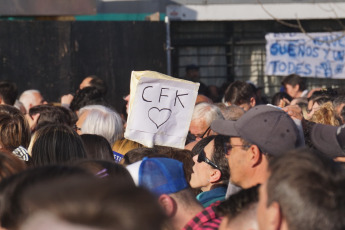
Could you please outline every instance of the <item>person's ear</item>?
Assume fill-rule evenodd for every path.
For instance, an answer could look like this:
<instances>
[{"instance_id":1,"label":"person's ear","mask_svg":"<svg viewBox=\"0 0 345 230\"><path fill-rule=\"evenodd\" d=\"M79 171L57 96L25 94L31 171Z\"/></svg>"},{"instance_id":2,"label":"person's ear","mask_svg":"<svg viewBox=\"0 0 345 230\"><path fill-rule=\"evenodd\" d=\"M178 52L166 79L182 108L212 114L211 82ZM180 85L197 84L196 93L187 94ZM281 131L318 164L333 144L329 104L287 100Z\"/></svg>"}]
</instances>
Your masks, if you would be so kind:
<instances>
[{"instance_id":1,"label":"person's ear","mask_svg":"<svg viewBox=\"0 0 345 230\"><path fill-rule=\"evenodd\" d=\"M254 107L256 105L256 101L255 97L251 97L250 99L250 103L251 107Z\"/></svg>"},{"instance_id":2,"label":"person's ear","mask_svg":"<svg viewBox=\"0 0 345 230\"><path fill-rule=\"evenodd\" d=\"M164 211L166 215L166 216L171 217L175 215L177 208L177 206L175 200L170 196L166 194L162 194L158 199L158 201L160 205Z\"/></svg>"},{"instance_id":3,"label":"person's ear","mask_svg":"<svg viewBox=\"0 0 345 230\"><path fill-rule=\"evenodd\" d=\"M281 228L284 218L281 211L280 206L278 203L279 202L272 202L268 208L268 213L267 218L268 216L268 222L270 226L270 229L281 229Z\"/></svg>"},{"instance_id":4,"label":"person's ear","mask_svg":"<svg viewBox=\"0 0 345 230\"><path fill-rule=\"evenodd\" d=\"M251 145L249 148L250 152L249 150L250 154L249 156L250 158L251 166L254 167L259 164L260 164L262 160L262 156L263 157L261 152L257 145Z\"/></svg>"},{"instance_id":5,"label":"person's ear","mask_svg":"<svg viewBox=\"0 0 345 230\"><path fill-rule=\"evenodd\" d=\"M219 181L221 177L221 171L217 169L213 169L210 177L210 180L209 180L211 183L215 183Z\"/></svg>"}]
</instances>

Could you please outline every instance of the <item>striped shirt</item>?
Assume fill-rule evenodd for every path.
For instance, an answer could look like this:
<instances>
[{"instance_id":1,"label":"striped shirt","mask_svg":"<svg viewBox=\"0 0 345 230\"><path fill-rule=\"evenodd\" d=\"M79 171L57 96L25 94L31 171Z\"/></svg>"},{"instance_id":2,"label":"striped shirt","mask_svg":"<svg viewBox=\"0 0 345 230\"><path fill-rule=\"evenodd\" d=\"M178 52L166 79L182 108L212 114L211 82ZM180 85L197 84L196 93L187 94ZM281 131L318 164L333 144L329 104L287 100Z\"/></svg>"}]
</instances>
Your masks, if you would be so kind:
<instances>
[{"instance_id":1,"label":"striped shirt","mask_svg":"<svg viewBox=\"0 0 345 230\"><path fill-rule=\"evenodd\" d=\"M221 217L218 216L215 212L215 207L219 205L221 201L219 201L212 204L208 207L204 209L200 212L192 219L187 223L183 229L184 230L194 230L199 229L210 230L214 230L218 229L221 221Z\"/></svg>"}]
</instances>

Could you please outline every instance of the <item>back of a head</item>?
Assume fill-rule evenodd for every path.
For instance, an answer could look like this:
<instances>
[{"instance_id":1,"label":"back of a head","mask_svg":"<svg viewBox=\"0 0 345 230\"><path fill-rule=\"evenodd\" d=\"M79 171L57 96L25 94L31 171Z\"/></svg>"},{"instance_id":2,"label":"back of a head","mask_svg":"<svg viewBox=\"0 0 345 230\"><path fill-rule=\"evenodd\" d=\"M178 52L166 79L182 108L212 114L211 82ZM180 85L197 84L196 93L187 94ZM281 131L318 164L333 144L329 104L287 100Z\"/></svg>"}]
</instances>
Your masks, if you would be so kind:
<instances>
[{"instance_id":1,"label":"back of a head","mask_svg":"<svg viewBox=\"0 0 345 230\"><path fill-rule=\"evenodd\" d=\"M313 122L317 123L330 125L337 126L339 125L339 121L336 118L335 112L331 101L319 105L321 106L315 111L310 120Z\"/></svg>"},{"instance_id":2,"label":"back of a head","mask_svg":"<svg viewBox=\"0 0 345 230\"><path fill-rule=\"evenodd\" d=\"M100 105L92 105L90 106L86 106L80 109L79 114L79 118L84 112L88 113L81 128L81 133L86 134L94 134L99 135L105 137L108 141L110 145L113 145L116 140L122 138L123 134L123 125L122 120L119 114L113 110L107 107Z\"/></svg>"},{"instance_id":3,"label":"back of a head","mask_svg":"<svg viewBox=\"0 0 345 230\"><path fill-rule=\"evenodd\" d=\"M304 91L306 88L306 84L305 79L300 77L300 76L296 74L292 74L287 76L282 80L282 85L284 85L284 86L288 84L288 85L292 85L293 87L297 85L299 85L299 91Z\"/></svg>"},{"instance_id":4,"label":"back of a head","mask_svg":"<svg viewBox=\"0 0 345 230\"><path fill-rule=\"evenodd\" d=\"M73 129L69 127L64 125L59 124L57 125L47 125L36 131L33 137L33 142L31 152L33 163L35 166L39 166L53 164L64 164L72 162L81 159L87 158L82 141L80 137Z\"/></svg>"},{"instance_id":5,"label":"back of a head","mask_svg":"<svg viewBox=\"0 0 345 230\"><path fill-rule=\"evenodd\" d=\"M255 97L255 93L253 90L252 86L248 83L240 81L235 81L229 85L225 92L224 98L226 103L227 102L233 105L240 105L246 103L250 103L251 99L251 98Z\"/></svg>"},{"instance_id":6,"label":"back of a head","mask_svg":"<svg viewBox=\"0 0 345 230\"><path fill-rule=\"evenodd\" d=\"M103 160L83 160L82 161L78 161L75 165L91 173L99 178L103 178L109 180L113 180L113 182L118 183L126 183L133 186L135 185L133 180L131 176L124 166L116 163L114 162Z\"/></svg>"},{"instance_id":7,"label":"back of a head","mask_svg":"<svg viewBox=\"0 0 345 230\"><path fill-rule=\"evenodd\" d=\"M225 120L232 120L234 121L239 119L245 112L242 108L236 105L231 105L229 106L224 107L226 108L221 109Z\"/></svg>"},{"instance_id":8,"label":"back of a head","mask_svg":"<svg viewBox=\"0 0 345 230\"><path fill-rule=\"evenodd\" d=\"M93 87L97 88L103 95L106 95L107 91L107 87L105 81L99 77L95 75L90 75L92 76L88 76L92 78L90 82L90 86Z\"/></svg>"},{"instance_id":9,"label":"back of a head","mask_svg":"<svg viewBox=\"0 0 345 230\"><path fill-rule=\"evenodd\" d=\"M201 118L205 119L206 123L210 125L212 122L213 121L219 119L224 119L220 109L215 105L204 102L197 104L194 108L193 114L192 116L192 120L201 119Z\"/></svg>"},{"instance_id":10,"label":"back of a head","mask_svg":"<svg viewBox=\"0 0 345 230\"><path fill-rule=\"evenodd\" d=\"M270 176L268 180L267 187L268 206L275 202L280 205L280 209L287 223L289 230L299 230L297 229L312 230L327 229L338 230L345 229L345 189L344 185L345 181L345 174L344 169L340 164L335 162L330 158L323 154L305 149L299 149L288 153L272 160L269 165Z\"/></svg>"},{"instance_id":11,"label":"back of a head","mask_svg":"<svg viewBox=\"0 0 345 230\"><path fill-rule=\"evenodd\" d=\"M81 108L88 105L107 105L107 103L102 92L98 89L95 87L85 87L77 92L74 97L70 105L70 109L75 112L79 110Z\"/></svg>"},{"instance_id":12,"label":"back of a head","mask_svg":"<svg viewBox=\"0 0 345 230\"><path fill-rule=\"evenodd\" d=\"M22 220L25 215L25 208L26 208L23 204L23 198L27 195L26 190L38 184L45 184L51 181L55 180L59 178L69 178L73 176L78 176L78 178L85 177L90 179L92 175L83 170L79 168L67 166L44 166L46 167L32 168L28 169L19 173L6 178L0 182L0 219L1 227L8 229L17 229L18 225Z\"/></svg>"},{"instance_id":13,"label":"back of a head","mask_svg":"<svg viewBox=\"0 0 345 230\"><path fill-rule=\"evenodd\" d=\"M20 172L26 169L26 164L16 156L12 153L7 151L0 151L0 181L10 176Z\"/></svg>"},{"instance_id":14,"label":"back of a head","mask_svg":"<svg viewBox=\"0 0 345 230\"><path fill-rule=\"evenodd\" d=\"M35 129L39 129L45 125L54 124L63 124L72 127L72 118L73 120L71 113L68 112L68 109L64 108L64 107L48 105L37 105L39 106L32 107L29 111L30 116L32 116L36 114L40 114L39 118L35 127Z\"/></svg>"},{"instance_id":15,"label":"back of a head","mask_svg":"<svg viewBox=\"0 0 345 230\"><path fill-rule=\"evenodd\" d=\"M258 201L258 191L259 185L246 189L241 190L233 195L232 195L227 199L220 204L216 209L220 216L224 216L221 225L225 227L222 229L231 229L246 230L248 229L257 230L258 226L256 217L256 213Z\"/></svg>"},{"instance_id":16,"label":"back of a head","mask_svg":"<svg viewBox=\"0 0 345 230\"><path fill-rule=\"evenodd\" d=\"M146 158L146 156L143 160L127 166L127 168L131 175L136 185L145 187L146 188L153 193L159 196L163 194L171 194L176 193L189 187L184 174L183 163L173 159L167 158Z\"/></svg>"},{"instance_id":17,"label":"back of a head","mask_svg":"<svg viewBox=\"0 0 345 230\"><path fill-rule=\"evenodd\" d=\"M16 108L12 106L6 105L0 105L0 140L1 148L7 150L12 151L20 146L27 148L29 144L30 140L30 130L29 125L23 114Z\"/></svg>"},{"instance_id":18,"label":"back of a head","mask_svg":"<svg viewBox=\"0 0 345 230\"><path fill-rule=\"evenodd\" d=\"M274 94L272 98L272 105L279 106L280 104L280 100L286 99L290 102L292 101L292 97L288 94L285 92L279 92L275 94Z\"/></svg>"},{"instance_id":19,"label":"back of a head","mask_svg":"<svg viewBox=\"0 0 345 230\"><path fill-rule=\"evenodd\" d=\"M32 221L21 222L22 227L33 221L36 214L49 213L61 220L79 227L90 228L101 230L119 229L124 230L157 230L161 229L165 217L155 197L145 189L120 183L110 183L104 180L71 178L71 179L58 180L38 185L28 190L23 203L26 208L26 218ZM35 223L40 225L40 220Z\"/></svg>"},{"instance_id":20,"label":"back of a head","mask_svg":"<svg viewBox=\"0 0 345 230\"><path fill-rule=\"evenodd\" d=\"M15 83L9 81L3 80L4 81L0 81L0 95L2 102L3 103L9 105L14 105L16 99L18 95L18 91L17 87Z\"/></svg>"},{"instance_id":21,"label":"back of a head","mask_svg":"<svg viewBox=\"0 0 345 230\"><path fill-rule=\"evenodd\" d=\"M114 161L114 156L110 145L108 141L102 136L97 135L93 134L83 134L80 136L83 141L84 146L88 159L103 160Z\"/></svg>"}]
</instances>

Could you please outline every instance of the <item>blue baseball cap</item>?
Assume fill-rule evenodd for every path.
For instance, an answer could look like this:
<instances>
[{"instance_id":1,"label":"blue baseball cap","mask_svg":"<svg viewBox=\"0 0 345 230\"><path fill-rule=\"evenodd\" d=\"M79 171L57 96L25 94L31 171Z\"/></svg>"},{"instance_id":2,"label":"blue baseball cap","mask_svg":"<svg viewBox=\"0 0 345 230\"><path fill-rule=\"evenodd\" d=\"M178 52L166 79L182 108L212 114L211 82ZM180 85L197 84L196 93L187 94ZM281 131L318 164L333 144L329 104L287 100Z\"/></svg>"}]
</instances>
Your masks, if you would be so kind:
<instances>
[{"instance_id":1,"label":"blue baseball cap","mask_svg":"<svg viewBox=\"0 0 345 230\"><path fill-rule=\"evenodd\" d=\"M142 186L146 188L157 195L170 194L178 192L184 189L188 188L188 184L185 178L183 167L183 163L179 161L173 159L167 158L149 158L145 157L143 160L127 166L127 169L130 173L133 179L137 186Z\"/></svg>"}]
</instances>

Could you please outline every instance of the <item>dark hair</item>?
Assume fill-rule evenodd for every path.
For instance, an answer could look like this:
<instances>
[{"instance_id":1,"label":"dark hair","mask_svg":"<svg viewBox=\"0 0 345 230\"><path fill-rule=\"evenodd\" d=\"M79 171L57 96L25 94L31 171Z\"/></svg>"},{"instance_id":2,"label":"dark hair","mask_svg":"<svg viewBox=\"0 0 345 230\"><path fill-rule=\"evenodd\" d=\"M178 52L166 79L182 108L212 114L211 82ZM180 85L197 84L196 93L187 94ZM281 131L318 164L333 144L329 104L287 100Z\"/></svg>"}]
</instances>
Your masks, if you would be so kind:
<instances>
[{"instance_id":1,"label":"dark hair","mask_svg":"<svg viewBox=\"0 0 345 230\"><path fill-rule=\"evenodd\" d=\"M87 76L91 78L90 85L91 87L95 87L96 88L104 95L107 93L107 87L103 79L102 79L95 75L90 75L92 76Z\"/></svg>"},{"instance_id":2,"label":"dark hair","mask_svg":"<svg viewBox=\"0 0 345 230\"><path fill-rule=\"evenodd\" d=\"M0 105L0 141L2 148L11 151L22 145L26 149L29 145L31 133L30 135L30 128L28 123L26 119L22 113L16 108L12 106L8 105Z\"/></svg>"},{"instance_id":3,"label":"dark hair","mask_svg":"<svg viewBox=\"0 0 345 230\"><path fill-rule=\"evenodd\" d=\"M115 179L117 183L118 182L123 182L135 186L134 182L132 177L126 168L123 166L114 162L107 161L103 160L83 160L82 161L78 161L75 165L86 170L87 171L100 178L111 179Z\"/></svg>"},{"instance_id":4,"label":"dark hair","mask_svg":"<svg viewBox=\"0 0 345 230\"><path fill-rule=\"evenodd\" d=\"M75 167L65 166L47 166L43 167L37 168L32 168L21 172L5 179L1 181L0 186L0 222L2 227L9 229L17 229L19 223L23 218L25 212L24 210L25 208L22 202L22 198L26 195L26 190L31 187L35 185L40 183L44 184L57 178L68 178L74 175L91 177L91 175L83 170ZM64 195L68 196L67 194Z\"/></svg>"},{"instance_id":5,"label":"dark hair","mask_svg":"<svg viewBox=\"0 0 345 230\"><path fill-rule=\"evenodd\" d=\"M72 100L70 105L70 109L75 112L79 110L81 108L88 105L100 105L109 106L105 99L104 100L103 94L100 90L95 87L85 87L77 92Z\"/></svg>"},{"instance_id":6,"label":"dark hair","mask_svg":"<svg viewBox=\"0 0 345 230\"><path fill-rule=\"evenodd\" d=\"M16 99L18 95L18 91L17 87L15 83L9 81L3 80L4 81L0 81L0 96L4 103L8 105L14 105Z\"/></svg>"},{"instance_id":7,"label":"dark hair","mask_svg":"<svg viewBox=\"0 0 345 230\"><path fill-rule=\"evenodd\" d=\"M267 185L268 206L273 202L277 202L280 206L281 211L286 220L288 228L292 230L302 229L304 230L327 229L338 230L345 229L345 221L344 217L345 213L345 173L343 167L324 154L306 149L299 149L274 158L269 163L270 176Z\"/></svg>"},{"instance_id":8,"label":"dark hair","mask_svg":"<svg viewBox=\"0 0 345 230\"><path fill-rule=\"evenodd\" d=\"M229 141L230 136L218 135L214 137L214 150L212 155L211 160L212 161L218 166L221 173L221 177L220 177L219 181L229 181L230 175L230 171L228 162L226 158L226 149L224 148L224 144Z\"/></svg>"},{"instance_id":9,"label":"dark hair","mask_svg":"<svg viewBox=\"0 0 345 230\"><path fill-rule=\"evenodd\" d=\"M114 156L110 145L108 141L102 136L97 135L93 134L83 134L80 136L83 142L84 146L87 156L88 159L103 160L114 161Z\"/></svg>"},{"instance_id":10,"label":"dark hair","mask_svg":"<svg viewBox=\"0 0 345 230\"><path fill-rule=\"evenodd\" d=\"M124 165L128 165L132 164L141 160L145 157L166 157L166 156L162 154L158 154L151 148L143 147L139 147L141 148L136 148L129 151L124 155Z\"/></svg>"},{"instance_id":11,"label":"dark hair","mask_svg":"<svg viewBox=\"0 0 345 230\"><path fill-rule=\"evenodd\" d=\"M197 143L195 145L192 149L191 151L192 151L193 156L197 155L202 152L206 145L210 143L215 137L215 135L210 135L212 136L208 136L202 139Z\"/></svg>"},{"instance_id":12,"label":"dark hair","mask_svg":"<svg viewBox=\"0 0 345 230\"><path fill-rule=\"evenodd\" d=\"M280 102L280 100L284 99L284 98L288 100L290 102L292 101L292 97L285 92L279 92L275 94L274 94L272 98L272 105L278 106Z\"/></svg>"},{"instance_id":13,"label":"dark hair","mask_svg":"<svg viewBox=\"0 0 345 230\"><path fill-rule=\"evenodd\" d=\"M239 105L250 102L251 98L255 97L255 93L251 85L245 82L240 81L236 81L232 83L231 83L226 90L224 96L225 102L228 102L233 105Z\"/></svg>"},{"instance_id":14,"label":"dark hair","mask_svg":"<svg viewBox=\"0 0 345 230\"><path fill-rule=\"evenodd\" d=\"M333 103L334 108L335 108L345 103L345 97L343 94L342 96L338 96L334 98Z\"/></svg>"},{"instance_id":15,"label":"dark hair","mask_svg":"<svg viewBox=\"0 0 345 230\"><path fill-rule=\"evenodd\" d=\"M47 125L36 131L34 137L31 153L34 166L39 166L51 164L64 164L78 160L87 158L82 141L79 135L71 128L65 125L58 124L56 125Z\"/></svg>"},{"instance_id":16,"label":"dark hair","mask_svg":"<svg viewBox=\"0 0 345 230\"><path fill-rule=\"evenodd\" d=\"M310 97L309 96L308 101L313 100L311 101L315 101L318 98L328 98L328 101L333 101L336 96L337 98L337 91L331 88L325 88L327 89L323 89L316 91L314 91Z\"/></svg>"},{"instance_id":17,"label":"dark hair","mask_svg":"<svg viewBox=\"0 0 345 230\"><path fill-rule=\"evenodd\" d=\"M297 85L299 85L299 91L304 91L306 88L306 83L305 79L300 77L301 76L294 74L293 74L286 76L282 81L282 85L284 85L284 86L288 84L293 86L294 88Z\"/></svg>"},{"instance_id":18,"label":"dark hair","mask_svg":"<svg viewBox=\"0 0 345 230\"><path fill-rule=\"evenodd\" d=\"M44 105L37 105L37 106L30 108L29 113L30 117L36 114L40 114L36 124L35 129L36 130L46 125L51 124L64 124L71 127L75 124L75 119L68 109L60 106Z\"/></svg>"},{"instance_id":19,"label":"dark hair","mask_svg":"<svg viewBox=\"0 0 345 230\"><path fill-rule=\"evenodd\" d=\"M260 185L256 185L247 189L243 189L236 193L232 195L227 199L220 204L216 209L218 214L225 217L229 218L230 221L245 212L252 208L256 209L255 208L259 198L258 193L258 189Z\"/></svg>"},{"instance_id":20,"label":"dark hair","mask_svg":"<svg viewBox=\"0 0 345 230\"><path fill-rule=\"evenodd\" d=\"M26 164L11 152L5 151L0 151L0 181L10 176L20 172L21 171L25 170L26 166Z\"/></svg>"},{"instance_id":21,"label":"dark hair","mask_svg":"<svg viewBox=\"0 0 345 230\"><path fill-rule=\"evenodd\" d=\"M115 183L110 183L106 180L102 180L81 178L73 178L69 179L57 180L45 184L41 183L27 190L27 194L22 201L25 208L26 219L40 212L49 213L61 220L65 222L82 226L94 227L98 229L110 229L133 230L141 229L144 230L160 230L166 218L155 196L143 188ZM26 223L21 222L20 226Z\"/></svg>"}]
</instances>

